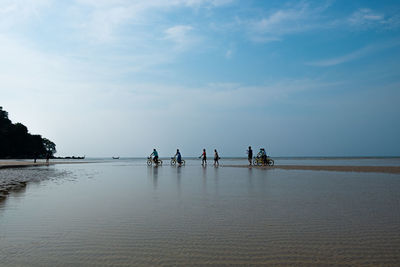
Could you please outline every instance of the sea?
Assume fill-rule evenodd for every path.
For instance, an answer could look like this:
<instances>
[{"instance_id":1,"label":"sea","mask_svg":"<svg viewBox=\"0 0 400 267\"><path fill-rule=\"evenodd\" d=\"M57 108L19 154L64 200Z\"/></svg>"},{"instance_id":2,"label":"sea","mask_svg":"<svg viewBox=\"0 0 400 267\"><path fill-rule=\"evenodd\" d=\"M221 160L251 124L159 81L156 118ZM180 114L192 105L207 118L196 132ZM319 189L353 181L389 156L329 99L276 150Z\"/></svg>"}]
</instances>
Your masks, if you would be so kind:
<instances>
[{"instance_id":1,"label":"sea","mask_svg":"<svg viewBox=\"0 0 400 267\"><path fill-rule=\"evenodd\" d=\"M171 166L169 158L163 158L163 166L147 166L145 158L121 158L117 160L105 158L89 158L65 164L22 168L0 169L0 181L26 181L26 186L10 192L4 200L0 201L0 266L159 266L284 265L307 266L344 265L350 266L361 265L400 266L400 174L395 174L243 168L227 167L233 165L248 165L246 158L221 158L219 167L213 167L211 159L204 168L198 158L187 158L184 167ZM400 166L400 158L274 158L276 165L340 165L363 166Z\"/></svg>"}]
</instances>

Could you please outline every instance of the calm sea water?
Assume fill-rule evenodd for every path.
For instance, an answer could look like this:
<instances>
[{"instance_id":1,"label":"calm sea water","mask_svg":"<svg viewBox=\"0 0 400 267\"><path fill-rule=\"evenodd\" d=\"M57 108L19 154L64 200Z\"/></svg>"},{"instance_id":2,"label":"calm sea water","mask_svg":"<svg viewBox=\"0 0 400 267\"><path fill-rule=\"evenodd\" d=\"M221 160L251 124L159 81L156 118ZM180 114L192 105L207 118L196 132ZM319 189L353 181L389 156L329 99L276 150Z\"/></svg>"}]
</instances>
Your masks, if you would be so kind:
<instances>
[{"instance_id":1,"label":"calm sea water","mask_svg":"<svg viewBox=\"0 0 400 267\"><path fill-rule=\"evenodd\" d=\"M224 167L214 168L210 165L205 168L201 167L198 160L189 160L186 166L180 168L169 166L166 161L162 167L147 167L143 159L125 159L110 161L96 159L97 163L63 165L7 170L7 175L40 177L18 192L12 192L6 200L0 203L0 266L80 266L191 265L274 264L319 265L334 264L357 265L386 265L399 266L400 260L400 175L368 173L347 173L343 172L266 170ZM221 162L227 164L247 164L244 158ZM314 164L329 165L325 160L310 159ZM378 165L394 165L389 158L390 163L383 161L373 161ZM370 165L358 159L359 164Z\"/></svg>"}]
</instances>

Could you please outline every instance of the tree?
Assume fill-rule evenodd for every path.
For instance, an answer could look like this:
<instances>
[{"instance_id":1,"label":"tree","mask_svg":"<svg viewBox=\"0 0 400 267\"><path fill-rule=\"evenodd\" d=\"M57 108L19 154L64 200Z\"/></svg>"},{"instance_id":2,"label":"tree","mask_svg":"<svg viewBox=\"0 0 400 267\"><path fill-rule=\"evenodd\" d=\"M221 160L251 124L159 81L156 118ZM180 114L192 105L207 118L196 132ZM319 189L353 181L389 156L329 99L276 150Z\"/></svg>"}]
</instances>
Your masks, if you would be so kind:
<instances>
[{"instance_id":1,"label":"tree","mask_svg":"<svg viewBox=\"0 0 400 267\"><path fill-rule=\"evenodd\" d=\"M55 143L54 143L48 139L47 138L43 138L43 144L45 148L46 151L50 153L50 156L54 156L54 155L56 152L56 147Z\"/></svg>"},{"instance_id":2,"label":"tree","mask_svg":"<svg viewBox=\"0 0 400 267\"><path fill-rule=\"evenodd\" d=\"M0 105L0 158L34 158L32 157L44 158L48 152L52 157L56 152L56 145L51 141L38 135L33 135L29 133L27 127L21 123L14 124L8 119L8 114Z\"/></svg>"}]
</instances>

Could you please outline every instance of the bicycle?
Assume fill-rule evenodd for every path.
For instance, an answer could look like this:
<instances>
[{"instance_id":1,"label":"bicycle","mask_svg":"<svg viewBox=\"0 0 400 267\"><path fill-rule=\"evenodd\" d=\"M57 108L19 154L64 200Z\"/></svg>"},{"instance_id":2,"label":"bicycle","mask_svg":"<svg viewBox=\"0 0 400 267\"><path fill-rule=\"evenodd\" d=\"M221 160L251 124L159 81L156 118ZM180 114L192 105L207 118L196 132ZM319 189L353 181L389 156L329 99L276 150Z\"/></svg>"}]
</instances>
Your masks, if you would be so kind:
<instances>
[{"instance_id":1,"label":"bicycle","mask_svg":"<svg viewBox=\"0 0 400 267\"><path fill-rule=\"evenodd\" d=\"M152 166L152 165L154 162L152 158L150 157L148 157L147 160L147 164L148 166ZM158 165L162 166L163 161L160 159L158 159Z\"/></svg>"},{"instance_id":2,"label":"bicycle","mask_svg":"<svg viewBox=\"0 0 400 267\"><path fill-rule=\"evenodd\" d=\"M175 166L177 162L177 161L176 157L171 157L171 161L170 162L171 166ZM185 160L181 160L181 165L185 165Z\"/></svg>"},{"instance_id":3,"label":"bicycle","mask_svg":"<svg viewBox=\"0 0 400 267\"><path fill-rule=\"evenodd\" d=\"M264 165L263 158L258 156L256 158L255 156L253 160L253 164L254 166L258 165L256 166ZM267 164L265 165L270 166L274 166L274 160L267 156Z\"/></svg>"}]
</instances>

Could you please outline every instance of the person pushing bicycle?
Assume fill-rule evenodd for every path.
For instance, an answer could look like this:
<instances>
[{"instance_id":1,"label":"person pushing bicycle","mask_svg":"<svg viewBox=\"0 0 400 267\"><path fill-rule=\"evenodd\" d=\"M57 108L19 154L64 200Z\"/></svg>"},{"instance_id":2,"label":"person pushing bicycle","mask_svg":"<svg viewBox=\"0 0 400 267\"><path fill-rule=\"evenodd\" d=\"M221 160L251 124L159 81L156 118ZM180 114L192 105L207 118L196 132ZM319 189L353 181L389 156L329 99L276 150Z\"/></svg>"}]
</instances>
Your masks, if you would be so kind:
<instances>
[{"instance_id":1,"label":"person pushing bicycle","mask_svg":"<svg viewBox=\"0 0 400 267\"><path fill-rule=\"evenodd\" d=\"M203 151L200 157L198 158L202 158L202 164L203 166L207 165L207 164L206 149L203 149Z\"/></svg>"}]
</instances>

